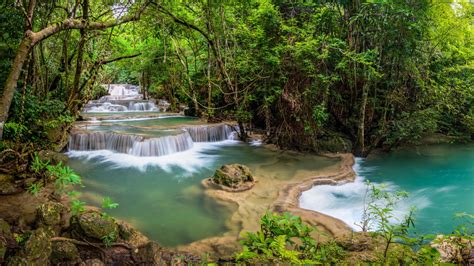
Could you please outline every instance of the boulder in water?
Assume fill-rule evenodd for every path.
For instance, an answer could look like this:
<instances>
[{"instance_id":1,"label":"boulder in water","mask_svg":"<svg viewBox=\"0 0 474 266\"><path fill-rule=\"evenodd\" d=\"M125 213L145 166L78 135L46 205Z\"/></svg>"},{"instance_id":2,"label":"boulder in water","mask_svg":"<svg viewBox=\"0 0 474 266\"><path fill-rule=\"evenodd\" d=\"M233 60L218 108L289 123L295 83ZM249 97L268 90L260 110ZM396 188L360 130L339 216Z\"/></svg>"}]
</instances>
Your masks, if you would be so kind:
<instances>
[{"instance_id":1,"label":"boulder in water","mask_svg":"<svg viewBox=\"0 0 474 266\"><path fill-rule=\"evenodd\" d=\"M247 166L239 164L227 164L219 168L210 179L211 182L226 191L235 192L247 190L253 187L255 183L255 180L250 170Z\"/></svg>"},{"instance_id":2,"label":"boulder in water","mask_svg":"<svg viewBox=\"0 0 474 266\"><path fill-rule=\"evenodd\" d=\"M117 239L119 230L117 225L113 219L109 217L103 217L99 212L95 211L88 211L72 217L71 223L73 235L80 236L85 236L92 239L96 240L100 240L104 237L108 237L110 241L114 241Z\"/></svg>"}]
</instances>

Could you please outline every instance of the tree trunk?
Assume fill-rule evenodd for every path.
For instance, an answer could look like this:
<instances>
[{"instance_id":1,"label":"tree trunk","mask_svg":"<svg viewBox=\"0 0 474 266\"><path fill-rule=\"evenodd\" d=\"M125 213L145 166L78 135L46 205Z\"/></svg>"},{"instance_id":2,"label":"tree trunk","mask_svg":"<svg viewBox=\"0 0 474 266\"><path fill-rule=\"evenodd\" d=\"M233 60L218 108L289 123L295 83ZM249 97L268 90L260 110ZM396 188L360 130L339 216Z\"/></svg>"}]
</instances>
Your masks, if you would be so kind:
<instances>
[{"instance_id":1,"label":"tree trunk","mask_svg":"<svg viewBox=\"0 0 474 266\"><path fill-rule=\"evenodd\" d=\"M8 117L8 114L14 94L16 90L17 84L21 71L26 60L30 50L33 45L31 34L22 40L17 51L17 53L13 62L11 70L9 75L5 83L2 98L0 102L0 140L3 136L3 127Z\"/></svg>"},{"instance_id":2,"label":"tree trunk","mask_svg":"<svg viewBox=\"0 0 474 266\"><path fill-rule=\"evenodd\" d=\"M356 156L366 156L365 145L365 115L367 102L368 94L368 83L364 84L363 89L361 103L359 117L358 131L357 138L357 143L355 153Z\"/></svg>"}]
</instances>

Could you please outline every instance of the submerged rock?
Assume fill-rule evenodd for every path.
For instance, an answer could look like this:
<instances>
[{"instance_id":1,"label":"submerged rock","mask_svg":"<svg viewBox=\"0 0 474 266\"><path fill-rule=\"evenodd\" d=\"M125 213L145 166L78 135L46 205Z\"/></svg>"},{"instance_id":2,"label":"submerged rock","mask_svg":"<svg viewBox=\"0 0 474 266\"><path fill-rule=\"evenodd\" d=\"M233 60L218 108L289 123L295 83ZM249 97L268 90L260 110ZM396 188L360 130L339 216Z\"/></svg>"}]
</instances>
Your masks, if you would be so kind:
<instances>
[{"instance_id":1,"label":"submerged rock","mask_svg":"<svg viewBox=\"0 0 474 266\"><path fill-rule=\"evenodd\" d=\"M239 164L227 164L219 168L210 179L214 184L219 185L221 189L234 192L247 190L251 188L255 184L255 180L249 168L246 166Z\"/></svg>"},{"instance_id":2,"label":"submerged rock","mask_svg":"<svg viewBox=\"0 0 474 266\"><path fill-rule=\"evenodd\" d=\"M93 211L87 211L89 212L82 213L72 217L71 224L73 235L80 236L85 236L92 239L96 240L100 240L106 236L110 241L115 241L119 234L118 226L112 218L108 217L103 217L99 212Z\"/></svg>"}]
</instances>

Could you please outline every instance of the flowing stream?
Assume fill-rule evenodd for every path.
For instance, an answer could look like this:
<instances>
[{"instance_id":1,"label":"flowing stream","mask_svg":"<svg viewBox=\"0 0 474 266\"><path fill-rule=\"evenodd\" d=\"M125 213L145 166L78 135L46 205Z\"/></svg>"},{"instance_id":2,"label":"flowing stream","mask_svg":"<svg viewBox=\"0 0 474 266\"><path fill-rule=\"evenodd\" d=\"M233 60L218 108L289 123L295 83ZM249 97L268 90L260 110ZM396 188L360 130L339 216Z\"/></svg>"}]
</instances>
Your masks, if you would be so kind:
<instances>
[{"instance_id":1,"label":"flowing stream","mask_svg":"<svg viewBox=\"0 0 474 266\"><path fill-rule=\"evenodd\" d=\"M435 145L406 148L387 154L382 154L370 156L366 159L357 159L354 169L358 175L355 182L337 186L317 186L303 193L300 199L300 203L303 208L314 210L336 217L344 221L356 230L361 229L355 224L360 222L366 188L364 182L365 178L376 184L384 183L392 190L397 191L401 190L409 192L409 197L398 205L395 210L395 215L400 218L407 214L411 207L416 207L414 233L424 234L443 233L451 233L462 221L454 218L456 213L465 212L474 215L474 144L447 144L445 145Z\"/></svg>"},{"instance_id":2,"label":"flowing stream","mask_svg":"<svg viewBox=\"0 0 474 266\"><path fill-rule=\"evenodd\" d=\"M69 165L82 176L85 187L80 189L82 193L81 199L91 205L100 206L102 198L107 196L120 204L119 208L105 211L132 224L150 238L165 246L177 246L209 237L221 235L228 230L226 222L233 210L231 206L224 206L206 196L200 182L213 174L216 168L228 163L240 163L249 166L257 178L280 179L289 179L336 164L339 160L325 157L273 151L256 144L245 144L235 140L232 127L224 124L210 125L191 117L164 117L166 118L105 120L98 122L82 123L76 126L76 131L72 133L69 144Z\"/></svg>"}]
</instances>

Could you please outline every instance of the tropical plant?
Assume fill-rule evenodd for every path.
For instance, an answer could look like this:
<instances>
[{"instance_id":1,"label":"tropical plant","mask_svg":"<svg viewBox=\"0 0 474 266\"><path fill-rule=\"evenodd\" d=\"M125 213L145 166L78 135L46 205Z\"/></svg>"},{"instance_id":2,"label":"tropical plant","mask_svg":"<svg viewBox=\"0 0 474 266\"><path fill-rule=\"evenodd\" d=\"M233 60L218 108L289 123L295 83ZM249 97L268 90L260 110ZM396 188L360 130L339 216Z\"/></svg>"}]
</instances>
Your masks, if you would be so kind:
<instances>
[{"instance_id":1,"label":"tropical plant","mask_svg":"<svg viewBox=\"0 0 474 266\"><path fill-rule=\"evenodd\" d=\"M82 183L80 176L75 173L69 166L63 166L61 162L56 165L49 165L48 164L47 169L50 175L53 179L55 183L55 186L58 191L63 192L70 185L81 185Z\"/></svg>"},{"instance_id":2,"label":"tropical plant","mask_svg":"<svg viewBox=\"0 0 474 266\"><path fill-rule=\"evenodd\" d=\"M317 243L310 234L314 230L310 227L303 224L301 218L287 213L281 214L273 214L268 212L261 218L260 225L260 231L253 233L248 232L241 242L244 250L235 257L239 261L252 263L267 262L277 262L301 264L318 264L324 262L337 262L343 255L343 249L333 242L326 244Z\"/></svg>"}]
</instances>

